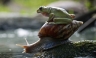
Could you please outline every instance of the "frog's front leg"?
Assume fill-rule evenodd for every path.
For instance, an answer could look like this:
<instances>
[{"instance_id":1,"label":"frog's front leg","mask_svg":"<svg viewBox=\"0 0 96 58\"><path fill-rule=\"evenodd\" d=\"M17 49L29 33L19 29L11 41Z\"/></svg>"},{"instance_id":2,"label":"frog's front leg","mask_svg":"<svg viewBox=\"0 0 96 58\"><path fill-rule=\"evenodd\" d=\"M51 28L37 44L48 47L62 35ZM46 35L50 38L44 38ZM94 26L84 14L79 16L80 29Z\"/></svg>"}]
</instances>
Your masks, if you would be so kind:
<instances>
[{"instance_id":1,"label":"frog's front leg","mask_svg":"<svg viewBox=\"0 0 96 58\"><path fill-rule=\"evenodd\" d=\"M49 22L49 24L68 24L72 22L74 20L67 18L55 18L54 17L53 22Z\"/></svg>"},{"instance_id":2,"label":"frog's front leg","mask_svg":"<svg viewBox=\"0 0 96 58\"><path fill-rule=\"evenodd\" d=\"M55 15L53 14L55 13L51 13L49 16L49 18L47 22L53 21Z\"/></svg>"}]
</instances>

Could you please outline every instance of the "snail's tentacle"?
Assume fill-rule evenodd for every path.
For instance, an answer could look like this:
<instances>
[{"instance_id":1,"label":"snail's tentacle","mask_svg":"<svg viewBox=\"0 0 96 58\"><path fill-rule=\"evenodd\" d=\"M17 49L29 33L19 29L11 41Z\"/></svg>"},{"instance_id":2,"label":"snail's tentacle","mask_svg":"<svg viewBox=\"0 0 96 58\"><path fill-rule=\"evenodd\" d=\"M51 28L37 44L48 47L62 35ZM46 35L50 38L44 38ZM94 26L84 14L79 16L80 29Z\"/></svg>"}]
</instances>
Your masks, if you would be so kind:
<instances>
[{"instance_id":1,"label":"snail's tentacle","mask_svg":"<svg viewBox=\"0 0 96 58\"><path fill-rule=\"evenodd\" d=\"M27 45L16 44L16 46L19 46L23 48L27 48Z\"/></svg>"},{"instance_id":2,"label":"snail's tentacle","mask_svg":"<svg viewBox=\"0 0 96 58\"><path fill-rule=\"evenodd\" d=\"M26 44L29 45L30 45L27 40L25 37Z\"/></svg>"}]
</instances>

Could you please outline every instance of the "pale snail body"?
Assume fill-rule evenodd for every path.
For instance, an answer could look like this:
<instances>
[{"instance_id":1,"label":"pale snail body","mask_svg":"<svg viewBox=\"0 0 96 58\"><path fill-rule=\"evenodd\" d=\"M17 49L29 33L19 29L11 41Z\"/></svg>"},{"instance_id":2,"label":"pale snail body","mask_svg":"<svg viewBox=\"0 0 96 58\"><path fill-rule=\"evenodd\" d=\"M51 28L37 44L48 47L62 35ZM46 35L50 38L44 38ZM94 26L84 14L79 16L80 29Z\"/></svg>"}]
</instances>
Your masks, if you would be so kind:
<instances>
[{"instance_id":1,"label":"pale snail body","mask_svg":"<svg viewBox=\"0 0 96 58\"><path fill-rule=\"evenodd\" d=\"M24 52L29 53L34 53L42 51L53 48L57 46L68 42L68 38L83 24L83 22L74 20L73 19L72 23L68 24L69 25L61 24L56 24L58 25L54 24L48 24L48 22L45 23L41 28L38 34L38 35L40 39L40 40L33 44L28 44L28 43L26 40L27 44L28 45L21 45L17 44L20 46L24 48Z\"/></svg>"}]
</instances>

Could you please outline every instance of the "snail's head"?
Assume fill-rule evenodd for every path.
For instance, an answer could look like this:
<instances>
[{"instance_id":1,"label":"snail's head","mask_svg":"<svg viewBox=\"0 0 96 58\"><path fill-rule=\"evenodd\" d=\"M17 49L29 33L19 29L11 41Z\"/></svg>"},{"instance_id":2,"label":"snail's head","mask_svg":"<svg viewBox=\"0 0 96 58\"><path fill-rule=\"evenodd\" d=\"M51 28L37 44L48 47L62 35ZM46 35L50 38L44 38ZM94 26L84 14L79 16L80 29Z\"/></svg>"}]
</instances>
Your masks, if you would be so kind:
<instances>
[{"instance_id":1,"label":"snail's head","mask_svg":"<svg viewBox=\"0 0 96 58\"><path fill-rule=\"evenodd\" d=\"M26 39L25 37L25 40L27 44L27 45L16 44L16 45L21 47L25 49L24 50L22 53L31 53L31 49L30 45Z\"/></svg>"},{"instance_id":2,"label":"snail's head","mask_svg":"<svg viewBox=\"0 0 96 58\"><path fill-rule=\"evenodd\" d=\"M25 49L22 50L25 50L21 53L31 53L31 47L26 45L16 44L16 45L21 47Z\"/></svg>"}]
</instances>

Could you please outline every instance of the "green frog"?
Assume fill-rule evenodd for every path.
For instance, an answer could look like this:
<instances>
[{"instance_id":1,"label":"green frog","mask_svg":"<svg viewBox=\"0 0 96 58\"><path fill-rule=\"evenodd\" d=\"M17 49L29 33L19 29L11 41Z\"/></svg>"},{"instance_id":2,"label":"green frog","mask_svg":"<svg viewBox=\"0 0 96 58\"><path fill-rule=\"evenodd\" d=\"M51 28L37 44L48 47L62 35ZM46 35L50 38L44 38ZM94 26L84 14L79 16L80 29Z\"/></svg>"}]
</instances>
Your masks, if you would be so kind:
<instances>
[{"instance_id":1,"label":"green frog","mask_svg":"<svg viewBox=\"0 0 96 58\"><path fill-rule=\"evenodd\" d=\"M39 9L37 11L37 13L40 13L45 16L49 17L48 21L46 21L50 24L68 24L72 22L75 17L75 15L73 14L69 14L65 9L57 7L52 7L43 6L39 7Z\"/></svg>"}]
</instances>

